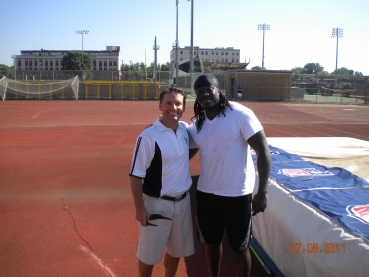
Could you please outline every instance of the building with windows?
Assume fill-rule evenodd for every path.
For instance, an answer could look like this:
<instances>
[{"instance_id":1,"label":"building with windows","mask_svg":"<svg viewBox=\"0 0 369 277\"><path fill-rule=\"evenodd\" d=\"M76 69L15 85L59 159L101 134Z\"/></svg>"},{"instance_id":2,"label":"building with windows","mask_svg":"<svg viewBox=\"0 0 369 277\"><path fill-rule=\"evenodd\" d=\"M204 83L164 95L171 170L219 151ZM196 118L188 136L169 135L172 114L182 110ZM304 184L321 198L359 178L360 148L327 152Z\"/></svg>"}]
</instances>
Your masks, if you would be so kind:
<instances>
[{"instance_id":1,"label":"building with windows","mask_svg":"<svg viewBox=\"0 0 369 277\"><path fill-rule=\"evenodd\" d=\"M46 73L51 71L56 72L62 70L62 64L63 56L72 50L48 50L42 49L40 50L22 50L20 55L15 55L14 59L15 59L14 63L16 72L18 79L22 79L22 76L33 76L37 75L37 71L42 71ZM120 76L121 63L120 62L120 46L107 46L105 50L84 50L83 53L91 56L93 61L92 71L109 72L116 71L115 75Z\"/></svg>"},{"instance_id":2,"label":"building with windows","mask_svg":"<svg viewBox=\"0 0 369 277\"><path fill-rule=\"evenodd\" d=\"M194 46L194 57L198 56L202 62L213 62L232 63L232 62L236 63L240 63L240 50L232 47L228 47L226 48L222 47L210 48L201 48L197 46ZM191 49L190 45L183 48L178 48L178 61L186 60L190 59ZM175 62L176 47L173 47L171 51L170 56L171 62Z\"/></svg>"},{"instance_id":3,"label":"building with windows","mask_svg":"<svg viewBox=\"0 0 369 277\"><path fill-rule=\"evenodd\" d=\"M249 63L244 63L240 62L240 50L232 47L201 48L197 46L194 46L194 50L193 57L194 58L193 73L200 73L223 72L233 70L245 69ZM178 77L186 75L190 73L190 65L191 47L187 46L183 48L178 48ZM170 54L171 63L170 70L170 75L172 80L174 80L176 73L176 68L175 70L176 62L176 48L174 45Z\"/></svg>"}]
</instances>

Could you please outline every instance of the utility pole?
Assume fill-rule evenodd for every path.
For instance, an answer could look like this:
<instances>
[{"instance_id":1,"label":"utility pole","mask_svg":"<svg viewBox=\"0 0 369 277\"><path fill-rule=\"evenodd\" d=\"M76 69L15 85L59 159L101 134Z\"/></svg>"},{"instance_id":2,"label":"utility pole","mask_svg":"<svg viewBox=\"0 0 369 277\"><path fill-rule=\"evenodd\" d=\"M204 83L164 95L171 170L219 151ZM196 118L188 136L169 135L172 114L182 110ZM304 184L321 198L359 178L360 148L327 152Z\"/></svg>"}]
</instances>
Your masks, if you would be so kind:
<instances>
[{"instance_id":1,"label":"utility pole","mask_svg":"<svg viewBox=\"0 0 369 277\"><path fill-rule=\"evenodd\" d=\"M155 38L153 49L155 54L154 55L154 68L153 81L156 81L157 77L156 79L157 63L157 50L161 49L159 48L161 47L157 45L156 42L156 35Z\"/></svg>"}]
</instances>

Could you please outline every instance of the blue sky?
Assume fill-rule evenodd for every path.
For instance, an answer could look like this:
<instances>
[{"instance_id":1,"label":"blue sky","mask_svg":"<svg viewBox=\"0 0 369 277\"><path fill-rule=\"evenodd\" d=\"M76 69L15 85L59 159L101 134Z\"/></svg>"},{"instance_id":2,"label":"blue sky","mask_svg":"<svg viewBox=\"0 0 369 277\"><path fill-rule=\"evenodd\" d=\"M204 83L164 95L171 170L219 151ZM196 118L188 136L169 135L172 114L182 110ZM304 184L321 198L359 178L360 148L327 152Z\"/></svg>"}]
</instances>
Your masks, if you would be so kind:
<instances>
[{"instance_id":1,"label":"blue sky","mask_svg":"<svg viewBox=\"0 0 369 277\"><path fill-rule=\"evenodd\" d=\"M335 71L336 59L336 39L331 37L332 28L343 28L343 37L338 40L338 68L345 67L369 75L369 0L312 0L308 1L292 0L194 0L194 45L205 48L222 47L233 47L241 50L241 61L250 61L248 68L262 64L262 54L263 32L257 30L258 24L270 24L270 31L265 32L264 66L268 69L291 69L295 67L302 67L308 62L320 63L327 72ZM20 50L82 50L82 36L76 34L74 30L89 30L89 34L84 36L83 50L103 50L108 46L121 46L121 59L126 63L145 62L149 64L154 61L153 45L155 36L160 47L158 54L158 63L165 63L169 61L171 48L176 38L176 0L106 0L102 1L88 0L0 0L0 14L3 24L0 48L0 64L12 65L11 54L20 54ZM179 0L178 9L179 47L190 46L191 2L184 0Z\"/></svg>"}]
</instances>

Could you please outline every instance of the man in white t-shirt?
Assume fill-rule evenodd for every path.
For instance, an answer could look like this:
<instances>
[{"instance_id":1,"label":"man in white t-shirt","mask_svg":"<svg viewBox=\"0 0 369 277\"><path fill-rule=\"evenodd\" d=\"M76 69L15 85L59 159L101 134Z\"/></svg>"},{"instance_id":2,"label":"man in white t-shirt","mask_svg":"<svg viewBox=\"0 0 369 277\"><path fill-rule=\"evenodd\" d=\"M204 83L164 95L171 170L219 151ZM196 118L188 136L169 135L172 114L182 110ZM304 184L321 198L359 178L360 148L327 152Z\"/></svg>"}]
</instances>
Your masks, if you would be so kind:
<instances>
[{"instance_id":1,"label":"man in white t-shirt","mask_svg":"<svg viewBox=\"0 0 369 277\"><path fill-rule=\"evenodd\" d=\"M222 251L222 240L226 233L232 249L236 252L237 276L249 276L251 268L251 256L248 248L251 237L251 216L264 211L267 205L267 188L271 164L268 144L261 124L253 112L241 104L234 102L230 102L220 93L217 79L212 75L206 74L201 76L194 82L194 88L197 96L194 108L196 121L189 126L190 142L190 159L199 151L200 155L201 171L197 187L197 210L198 236L200 240L206 243L206 260L210 276L219 276ZM257 155L257 168L259 180L259 186L257 194L252 198L252 194L255 183L255 170L250 151L250 145Z\"/></svg>"},{"instance_id":2,"label":"man in white t-shirt","mask_svg":"<svg viewBox=\"0 0 369 277\"><path fill-rule=\"evenodd\" d=\"M189 168L189 141L187 129L188 125L184 122L179 121L185 110L185 95L183 90L175 88L169 88L160 94L159 110L163 113L157 119L155 123L143 131L137 139L133 155L132 164L130 174L131 187L136 209L136 219L139 223L140 238L137 253L139 260L139 277L151 276L154 264L161 262L165 249L164 264L166 277L175 276L180 258L194 254L193 232L189 190L192 183Z\"/></svg>"}]
</instances>

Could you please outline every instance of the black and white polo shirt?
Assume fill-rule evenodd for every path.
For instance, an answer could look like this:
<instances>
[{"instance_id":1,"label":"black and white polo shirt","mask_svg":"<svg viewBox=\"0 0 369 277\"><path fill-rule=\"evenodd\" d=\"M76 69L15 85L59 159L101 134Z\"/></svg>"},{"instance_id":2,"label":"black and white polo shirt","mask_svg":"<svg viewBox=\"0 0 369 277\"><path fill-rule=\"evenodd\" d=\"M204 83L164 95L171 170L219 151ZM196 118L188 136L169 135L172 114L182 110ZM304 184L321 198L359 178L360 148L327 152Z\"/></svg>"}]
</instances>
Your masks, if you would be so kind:
<instances>
[{"instance_id":1,"label":"black and white polo shirt","mask_svg":"<svg viewBox=\"0 0 369 277\"><path fill-rule=\"evenodd\" d=\"M188 124L180 121L176 133L162 124L159 117L154 124L149 127L142 132L137 139L133 155L131 170L129 175L138 177L143 179L143 193L153 197L160 197L164 195L171 196L177 196L189 190L192 183L189 168L189 142L187 130Z\"/></svg>"}]
</instances>

